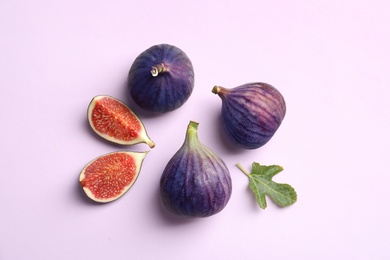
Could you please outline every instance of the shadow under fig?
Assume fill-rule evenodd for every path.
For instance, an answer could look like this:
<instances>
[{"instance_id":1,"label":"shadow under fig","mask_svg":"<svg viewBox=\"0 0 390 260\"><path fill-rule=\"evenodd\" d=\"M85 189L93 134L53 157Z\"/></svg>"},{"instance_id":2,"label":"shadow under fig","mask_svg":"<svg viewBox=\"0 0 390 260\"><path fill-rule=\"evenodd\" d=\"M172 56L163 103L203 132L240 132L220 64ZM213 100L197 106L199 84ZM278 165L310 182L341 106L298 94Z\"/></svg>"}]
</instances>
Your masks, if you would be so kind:
<instances>
[{"instance_id":1,"label":"shadow under fig","mask_svg":"<svg viewBox=\"0 0 390 260\"><path fill-rule=\"evenodd\" d=\"M94 201L89 198L88 197L83 190L77 178L76 181L74 183L75 194L77 194L77 197L80 202L87 205L91 205L95 206L105 204L107 203L99 203Z\"/></svg>"}]
</instances>

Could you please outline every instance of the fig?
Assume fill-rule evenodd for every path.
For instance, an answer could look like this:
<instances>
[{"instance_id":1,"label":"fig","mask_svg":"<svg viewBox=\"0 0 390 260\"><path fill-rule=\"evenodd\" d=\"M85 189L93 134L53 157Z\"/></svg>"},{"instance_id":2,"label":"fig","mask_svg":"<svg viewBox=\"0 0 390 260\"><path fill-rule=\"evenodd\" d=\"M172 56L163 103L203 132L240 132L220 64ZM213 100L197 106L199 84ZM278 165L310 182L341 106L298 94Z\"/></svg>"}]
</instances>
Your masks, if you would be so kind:
<instances>
[{"instance_id":1,"label":"fig","mask_svg":"<svg viewBox=\"0 0 390 260\"><path fill-rule=\"evenodd\" d=\"M96 158L86 165L81 172L79 178L80 185L87 196L94 201L102 203L105 203L113 201L121 197L132 187L139 175L142 163L145 157L148 152L135 152L120 151L109 153Z\"/></svg>"},{"instance_id":2,"label":"fig","mask_svg":"<svg viewBox=\"0 0 390 260\"><path fill-rule=\"evenodd\" d=\"M147 111L155 113L164 113L172 111L182 106L189 99L194 87L194 72L192 64L189 58L182 50L175 46L167 44L159 44L151 47L144 51L136 58L129 71L128 78L128 87L132 98L138 106Z\"/></svg>"},{"instance_id":3,"label":"fig","mask_svg":"<svg viewBox=\"0 0 390 260\"><path fill-rule=\"evenodd\" d=\"M200 142L198 138L198 123L191 120L188 126L184 143L169 161L164 170L160 180L160 190L163 203L168 210L176 215L187 218L198 218L211 216L221 211L226 205L231 197L232 189L232 183L229 171L223 160L219 157L211 150Z\"/></svg>"},{"instance_id":4,"label":"fig","mask_svg":"<svg viewBox=\"0 0 390 260\"><path fill-rule=\"evenodd\" d=\"M230 139L239 146L246 149L255 149L261 147L269 141L275 133L281 124L286 114L286 106L285 101L282 95L276 88L269 84L256 82L246 84L230 89L224 88L220 86L214 86L212 92L219 95L222 101L222 125Z\"/></svg>"},{"instance_id":5,"label":"fig","mask_svg":"<svg viewBox=\"0 0 390 260\"><path fill-rule=\"evenodd\" d=\"M88 121L93 131L106 140L119 144L126 145L132 145L140 143L146 143L151 149L155 146L154 142L149 137L143 124L137 115L127 106L122 102L115 98L108 96L100 95L102 96L95 96L90 103L88 107Z\"/></svg>"}]
</instances>

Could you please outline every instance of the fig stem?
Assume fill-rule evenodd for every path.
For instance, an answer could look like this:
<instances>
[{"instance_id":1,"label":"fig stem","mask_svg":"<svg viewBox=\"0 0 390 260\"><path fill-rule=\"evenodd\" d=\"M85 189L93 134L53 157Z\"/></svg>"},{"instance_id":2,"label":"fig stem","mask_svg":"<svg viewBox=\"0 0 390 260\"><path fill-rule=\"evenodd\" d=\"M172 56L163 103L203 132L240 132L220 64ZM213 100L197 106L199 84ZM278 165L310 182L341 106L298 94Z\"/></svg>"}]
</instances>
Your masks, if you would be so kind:
<instances>
[{"instance_id":1,"label":"fig stem","mask_svg":"<svg viewBox=\"0 0 390 260\"><path fill-rule=\"evenodd\" d=\"M218 94L218 96L222 97L220 98L225 98L225 97L229 91L229 90L223 87L217 85L213 87L212 91L214 94Z\"/></svg>"},{"instance_id":2,"label":"fig stem","mask_svg":"<svg viewBox=\"0 0 390 260\"><path fill-rule=\"evenodd\" d=\"M187 128L186 139L186 141L190 146L194 144L196 145L198 142L198 134L197 132L199 123L194 121L190 121L190 122Z\"/></svg>"},{"instance_id":3,"label":"fig stem","mask_svg":"<svg viewBox=\"0 0 390 260\"><path fill-rule=\"evenodd\" d=\"M163 64L165 63L159 63L161 64L157 64L153 66L152 65L151 73L153 77L155 77L159 75L159 73L163 73L168 71L168 68Z\"/></svg>"},{"instance_id":4,"label":"fig stem","mask_svg":"<svg viewBox=\"0 0 390 260\"><path fill-rule=\"evenodd\" d=\"M212 92L212 93L217 94L220 92L221 88L221 87L216 85L216 86L213 87Z\"/></svg>"},{"instance_id":5,"label":"fig stem","mask_svg":"<svg viewBox=\"0 0 390 260\"><path fill-rule=\"evenodd\" d=\"M146 141L147 145L151 148L154 148L155 147L155 143L151 140L150 139Z\"/></svg>"},{"instance_id":6,"label":"fig stem","mask_svg":"<svg viewBox=\"0 0 390 260\"><path fill-rule=\"evenodd\" d=\"M250 173L245 170L240 163L237 163L236 165L243 173L249 177Z\"/></svg>"}]
</instances>

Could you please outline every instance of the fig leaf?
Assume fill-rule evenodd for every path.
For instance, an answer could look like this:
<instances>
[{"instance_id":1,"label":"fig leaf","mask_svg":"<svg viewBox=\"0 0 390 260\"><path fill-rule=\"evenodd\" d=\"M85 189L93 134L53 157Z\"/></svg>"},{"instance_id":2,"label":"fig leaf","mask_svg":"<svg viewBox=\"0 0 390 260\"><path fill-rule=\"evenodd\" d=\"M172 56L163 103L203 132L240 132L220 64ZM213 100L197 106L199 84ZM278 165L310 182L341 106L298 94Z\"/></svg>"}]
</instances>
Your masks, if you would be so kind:
<instances>
[{"instance_id":1,"label":"fig leaf","mask_svg":"<svg viewBox=\"0 0 390 260\"><path fill-rule=\"evenodd\" d=\"M248 173L239 163L237 166L249 179L249 187L253 192L255 196L259 206L263 209L267 208L266 194L276 203L281 207L285 207L291 205L297 201L297 195L293 187L288 184L275 183L272 179L275 175L283 170L282 166L275 165L265 166L255 162L252 165L252 172Z\"/></svg>"}]
</instances>

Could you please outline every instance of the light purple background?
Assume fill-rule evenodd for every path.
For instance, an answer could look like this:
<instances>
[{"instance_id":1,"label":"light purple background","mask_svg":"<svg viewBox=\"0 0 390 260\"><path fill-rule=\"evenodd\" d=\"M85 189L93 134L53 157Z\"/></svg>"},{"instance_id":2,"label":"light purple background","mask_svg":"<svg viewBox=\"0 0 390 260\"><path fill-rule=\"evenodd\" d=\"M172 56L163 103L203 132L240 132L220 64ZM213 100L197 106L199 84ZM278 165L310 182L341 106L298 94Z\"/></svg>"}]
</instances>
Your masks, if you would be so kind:
<instances>
[{"instance_id":1,"label":"light purple background","mask_svg":"<svg viewBox=\"0 0 390 260\"><path fill-rule=\"evenodd\" d=\"M390 21L388 1L205 1L68 1L10 0L0 3L0 92L1 96L0 195L0 260L37 259L365 259L390 259L389 128ZM142 119L156 147L147 155L139 178L131 190L121 199L109 204L95 205L85 198L78 184L79 171L91 160L100 155L117 150L145 151L149 148L145 145L123 147L107 143L92 133L87 123L86 110L92 97L101 94L111 95L129 104ZM161 205L159 194L159 180L165 165L184 140L185 130L190 119L199 121L199 138L224 159L230 170L234 187L230 202L221 213L210 218L182 221L172 218ZM170 43L183 49L192 60L195 70L195 89L187 103L177 111L159 116L146 115L131 103L125 84L128 71L136 56L148 47L161 43ZM262 81L272 84L282 92L287 102L287 115L276 135L266 146L256 150L239 150L227 143L219 123L221 100L210 91L215 84L230 88L253 81ZM263 164L279 164L285 168L274 180L291 184L298 192L298 202L289 208L278 208L269 198L267 210L260 210L248 188L248 179L234 166L238 161L249 170L253 161Z\"/></svg>"}]
</instances>

